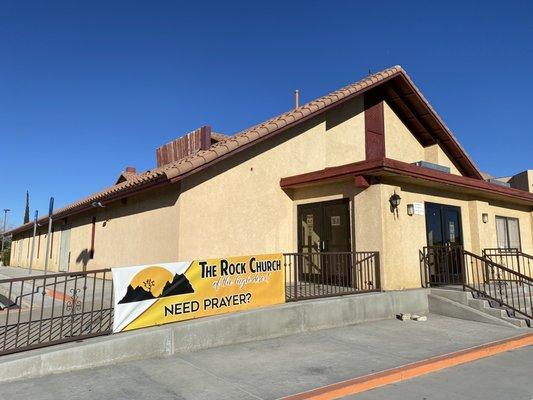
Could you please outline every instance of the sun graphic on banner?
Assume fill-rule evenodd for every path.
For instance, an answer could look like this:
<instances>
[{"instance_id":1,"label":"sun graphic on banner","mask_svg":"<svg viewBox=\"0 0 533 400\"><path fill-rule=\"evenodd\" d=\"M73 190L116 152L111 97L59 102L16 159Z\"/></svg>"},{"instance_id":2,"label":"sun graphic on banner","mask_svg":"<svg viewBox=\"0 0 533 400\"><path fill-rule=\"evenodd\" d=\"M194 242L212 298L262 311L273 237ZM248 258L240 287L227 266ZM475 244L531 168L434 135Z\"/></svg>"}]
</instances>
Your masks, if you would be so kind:
<instances>
[{"instance_id":1,"label":"sun graphic on banner","mask_svg":"<svg viewBox=\"0 0 533 400\"><path fill-rule=\"evenodd\" d=\"M154 297L159 297L162 293L165 286L168 282L172 282L173 276L171 272L164 268L156 266L152 267L149 267L140 271L135 275L131 281L130 285L134 288L141 287L147 292L151 292Z\"/></svg>"}]
</instances>

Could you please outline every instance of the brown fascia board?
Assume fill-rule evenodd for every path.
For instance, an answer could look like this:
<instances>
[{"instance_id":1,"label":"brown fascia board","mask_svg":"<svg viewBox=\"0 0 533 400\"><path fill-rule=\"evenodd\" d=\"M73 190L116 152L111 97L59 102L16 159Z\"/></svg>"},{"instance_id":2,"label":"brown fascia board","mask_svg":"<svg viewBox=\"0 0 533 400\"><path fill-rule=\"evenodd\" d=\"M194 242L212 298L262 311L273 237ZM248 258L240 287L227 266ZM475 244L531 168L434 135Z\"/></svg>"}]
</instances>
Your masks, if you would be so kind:
<instances>
[{"instance_id":1,"label":"brown fascia board","mask_svg":"<svg viewBox=\"0 0 533 400\"><path fill-rule=\"evenodd\" d=\"M380 171L383 167L383 159L375 159L377 160L362 161L335 167L331 167L320 170L288 177L281 178L280 185L282 189L292 189L332 180L344 178L349 176L369 174Z\"/></svg>"},{"instance_id":2,"label":"brown fascia board","mask_svg":"<svg viewBox=\"0 0 533 400\"><path fill-rule=\"evenodd\" d=\"M519 190L491 184L474 178L450 174L422 167L396 160L386 158L379 160L363 161L336 167L332 167L321 170L289 177L281 178L280 183L281 189L289 189L296 188L356 175L370 175L383 172L389 172L395 174L426 180L449 185L481 191L487 193L497 194L527 202L533 206L533 194Z\"/></svg>"},{"instance_id":3,"label":"brown fascia board","mask_svg":"<svg viewBox=\"0 0 533 400\"><path fill-rule=\"evenodd\" d=\"M433 108L427 99L423 95L413 82L405 72L402 75L404 81L410 88L424 107L437 123L446 136L446 140L437 140L437 143L441 143L445 147L451 147L451 149L444 148L445 152L449 153L448 149L458 153L459 157L451 156L452 160L455 158L466 174L477 179L483 180L481 173L475 164L466 152L436 111ZM466 163L466 169L461 163Z\"/></svg>"}]
</instances>

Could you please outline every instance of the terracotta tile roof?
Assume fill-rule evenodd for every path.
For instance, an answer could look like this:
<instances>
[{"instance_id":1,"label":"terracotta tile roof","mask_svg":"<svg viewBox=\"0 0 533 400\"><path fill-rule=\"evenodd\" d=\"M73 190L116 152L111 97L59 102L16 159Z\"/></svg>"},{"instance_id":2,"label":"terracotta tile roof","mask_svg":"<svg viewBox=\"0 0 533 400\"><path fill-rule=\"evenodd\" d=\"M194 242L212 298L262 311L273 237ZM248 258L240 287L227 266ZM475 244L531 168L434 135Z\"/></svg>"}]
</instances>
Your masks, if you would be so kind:
<instances>
[{"instance_id":1,"label":"terracotta tile roof","mask_svg":"<svg viewBox=\"0 0 533 400\"><path fill-rule=\"evenodd\" d=\"M225 140L229 137L228 135L214 132L211 132L211 138L212 142L219 142Z\"/></svg>"},{"instance_id":2,"label":"terracotta tile roof","mask_svg":"<svg viewBox=\"0 0 533 400\"><path fill-rule=\"evenodd\" d=\"M132 177L126 181L107 188L55 211L54 217L61 217L83 211L91 207L91 203L99 201L103 203L111 201L117 198L161 183L175 181L195 172L201 167L205 166L209 163L222 158L236 151L247 147L247 145L282 131L286 128L313 116L338 102L361 93L397 76L401 76L409 81L448 132L451 141L460 146L450 132L412 82L401 66L395 66L369 76L355 83L349 85L294 109L231 136L216 134L216 142L207 150L199 151L195 154ZM15 233L30 228L32 222L14 229L6 234ZM39 222L46 222L46 217ZM468 156L464 153L465 158L469 160Z\"/></svg>"},{"instance_id":3,"label":"terracotta tile roof","mask_svg":"<svg viewBox=\"0 0 533 400\"><path fill-rule=\"evenodd\" d=\"M123 171L119 176L116 181L115 185L121 183L125 181L130 181L134 180L137 175L135 172L125 171Z\"/></svg>"},{"instance_id":4,"label":"terracotta tile roof","mask_svg":"<svg viewBox=\"0 0 533 400\"><path fill-rule=\"evenodd\" d=\"M336 91L305 104L298 108L272 118L262 123L240 132L211 146L209 150L202 151L194 155L162 167L167 175L169 179L174 179L186 174L197 168L203 164L225 155L247 144L262 138L325 108L347 97L355 94L363 90L399 73L405 73L400 66L395 66L370 76Z\"/></svg>"}]
</instances>

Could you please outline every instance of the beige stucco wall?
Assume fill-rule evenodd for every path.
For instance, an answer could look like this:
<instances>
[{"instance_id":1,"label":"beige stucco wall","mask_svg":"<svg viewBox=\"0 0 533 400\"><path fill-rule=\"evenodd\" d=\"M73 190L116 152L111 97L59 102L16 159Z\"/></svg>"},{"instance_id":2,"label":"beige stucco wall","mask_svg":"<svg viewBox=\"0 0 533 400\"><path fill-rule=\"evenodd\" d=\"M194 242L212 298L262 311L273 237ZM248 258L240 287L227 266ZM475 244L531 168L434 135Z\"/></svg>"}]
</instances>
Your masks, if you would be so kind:
<instances>
[{"instance_id":1,"label":"beige stucco wall","mask_svg":"<svg viewBox=\"0 0 533 400\"><path fill-rule=\"evenodd\" d=\"M108 206L70 217L67 222L71 227L71 255L70 270L93 269L114 266L193 259L194 258L296 250L296 237L293 231L296 215L296 204L301 200L293 202L292 194L282 191L278 182L283 177L363 160L365 156L363 98L359 96L328 112L251 149L217 165L210 169L186 179L181 184L181 194L178 202L178 184L130 197L127 204L117 201ZM55 224L53 259L50 263L49 270L58 270L62 220ZM96 214L95 259L88 259L91 237L91 220ZM318 198L337 198L346 194L335 187L336 195L329 188L322 195L316 194ZM34 258L33 268L43 269L45 260ZM20 266L29 267L29 259L24 251ZM12 265L18 265L15 253L12 257ZM43 247L46 241L40 240Z\"/></svg>"},{"instance_id":2,"label":"beige stucco wall","mask_svg":"<svg viewBox=\"0 0 533 400\"><path fill-rule=\"evenodd\" d=\"M280 178L320 170L324 168L363 160L365 156L364 139L364 118L362 98L356 98L343 107L306 122L302 125L255 146L247 153L240 153L208 170L193 175L182 182L182 193L179 200L180 217L179 234L179 258L184 260L200 257L216 257L243 254L296 251L295 231L296 205L303 200L301 192L297 200L293 201L294 191L284 192L280 187ZM338 196L344 190L338 186L333 192L327 188L315 189L315 193L305 198L321 199Z\"/></svg>"},{"instance_id":3,"label":"beige stucco wall","mask_svg":"<svg viewBox=\"0 0 533 400\"><path fill-rule=\"evenodd\" d=\"M533 214L527 209L470 197L463 193L450 193L446 187L428 188L410 183L400 183L388 178L363 190L356 188L352 180L284 191L280 187L280 178L363 160L365 156L363 98L356 98L342 106L250 148L176 184L129 197L125 204L121 201L68 218L71 228L71 270L76 270L246 254L297 251L297 205L306 203L346 198L350 199L351 235L354 251L379 251L381 256L381 273L383 288L388 290L420 287L419 251L426 243L425 215L407 216L406 204L432 202L460 207L465 248L479 254L484 247L496 247L495 215L519 218L523 251L533 254ZM455 168L438 145L423 148L389 107L384 105L387 157L407 162L426 160ZM65 221L59 220L55 225L53 257L50 270L57 270L61 238L61 224ZM97 216L94 259L88 260L82 256L90 250L92 216ZM390 212L388 199L396 191L402 198L398 218ZM21 266L29 266L28 251L30 231L24 235ZM42 227L40 258L33 263L36 269L43 267L46 238ZM20 235L15 235L12 265L17 265ZM480 215L485 212L489 214L489 222L483 225Z\"/></svg>"},{"instance_id":4,"label":"beige stucco wall","mask_svg":"<svg viewBox=\"0 0 533 400\"><path fill-rule=\"evenodd\" d=\"M102 268L159 262L171 262L177 260L178 210L176 204L179 193L179 185L172 185L127 198L127 202L118 201L103 208L94 209L88 212L57 221L54 225L53 251L49 266L49 271L58 271L61 237L61 226L67 223L70 227L70 271L91 270ZM14 237L15 249L11 257L11 265L19 265L26 268L30 265L27 248L31 245L30 232L24 232L22 261L18 263L19 234ZM42 227L40 257L36 258L38 240L36 239L33 266L36 270L44 270L44 255L46 244L46 227ZM93 259L88 258L91 244L92 217L96 217L95 238L95 253Z\"/></svg>"},{"instance_id":5,"label":"beige stucco wall","mask_svg":"<svg viewBox=\"0 0 533 400\"><path fill-rule=\"evenodd\" d=\"M480 255L483 248L497 247L495 220L496 215L513 217L519 219L522 248L525 253L533 254L533 213L524 207L517 207L473 199L466 195L448 192L441 189L426 188L412 184L400 183L394 184L389 178L389 182L373 186L358 195L355 200L356 216L359 208L362 218L356 219L356 241L358 249L362 249L362 244L381 243L382 283L385 290L394 290L420 287L420 274L419 251L427 244L425 215L408 216L406 204L430 202L460 207L464 248ZM398 216L391 212L389 206L389 198L395 191L401 198ZM489 222L484 224L481 217L484 212L489 213Z\"/></svg>"},{"instance_id":6,"label":"beige stucco wall","mask_svg":"<svg viewBox=\"0 0 533 400\"><path fill-rule=\"evenodd\" d=\"M496 202L471 201L478 207L477 212L480 233L479 238L479 244L473 243L473 249L493 248L497 247L496 224L496 216L516 218L519 220L520 239L523 253L533 254L533 212L529 213L522 208L511 208L507 205ZM488 221L486 224L481 222L481 213L488 213Z\"/></svg>"},{"instance_id":7,"label":"beige stucco wall","mask_svg":"<svg viewBox=\"0 0 533 400\"><path fill-rule=\"evenodd\" d=\"M385 147L386 157L397 160L411 163L423 160L444 166L449 167L452 174L461 175L457 168L447 156L439 144L435 144L424 148L420 143L399 118L386 102L384 102Z\"/></svg>"}]
</instances>

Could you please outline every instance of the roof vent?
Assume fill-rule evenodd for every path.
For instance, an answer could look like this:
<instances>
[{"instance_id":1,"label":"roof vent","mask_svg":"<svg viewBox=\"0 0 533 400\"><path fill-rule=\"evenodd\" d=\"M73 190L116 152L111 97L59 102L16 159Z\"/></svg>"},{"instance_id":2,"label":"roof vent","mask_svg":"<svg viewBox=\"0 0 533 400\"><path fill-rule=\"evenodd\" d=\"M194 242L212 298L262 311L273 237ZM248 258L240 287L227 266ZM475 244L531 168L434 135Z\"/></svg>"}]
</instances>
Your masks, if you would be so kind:
<instances>
[{"instance_id":1,"label":"roof vent","mask_svg":"<svg viewBox=\"0 0 533 400\"><path fill-rule=\"evenodd\" d=\"M489 178L488 181L490 183L496 185L510 188L511 187L510 183L504 182L495 178Z\"/></svg>"},{"instance_id":2,"label":"roof vent","mask_svg":"<svg viewBox=\"0 0 533 400\"><path fill-rule=\"evenodd\" d=\"M420 161L413 163L416 165L420 167L431 169L446 173L450 173L450 168L438 164L432 163L425 161Z\"/></svg>"}]
</instances>

